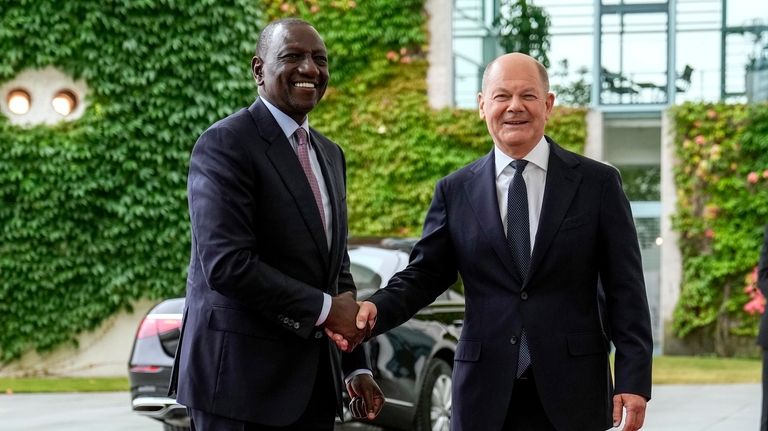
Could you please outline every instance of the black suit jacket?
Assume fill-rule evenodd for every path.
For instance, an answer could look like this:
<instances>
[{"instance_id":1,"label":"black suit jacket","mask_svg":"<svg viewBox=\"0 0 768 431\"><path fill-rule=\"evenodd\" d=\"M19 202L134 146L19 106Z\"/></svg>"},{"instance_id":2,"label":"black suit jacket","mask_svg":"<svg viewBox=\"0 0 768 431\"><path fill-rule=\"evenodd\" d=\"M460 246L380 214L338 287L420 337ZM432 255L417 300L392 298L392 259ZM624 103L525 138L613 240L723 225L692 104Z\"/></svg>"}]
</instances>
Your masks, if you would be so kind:
<instances>
[{"instance_id":1,"label":"black suit jacket","mask_svg":"<svg viewBox=\"0 0 768 431\"><path fill-rule=\"evenodd\" d=\"M443 292L460 274L465 288L466 316L454 361L452 430L501 430L514 386L521 329L525 327L532 359L532 369L543 406L554 426L561 431L604 430L611 427L612 399L613 393L634 393L650 398L652 350L651 326L638 243L629 204L621 187L619 175L615 168L566 151L550 140L550 153L542 209L527 280L518 280L503 228L496 196L494 152L439 181L424 224L423 236L414 248L409 266L370 299L378 306L377 334L400 324ZM614 388L609 367L609 343L616 345L616 375ZM603 285L605 311L599 304L598 276Z\"/></svg>"},{"instance_id":2,"label":"black suit jacket","mask_svg":"<svg viewBox=\"0 0 768 431\"><path fill-rule=\"evenodd\" d=\"M332 243L329 250L319 213L309 184L294 151L274 118L262 102L258 99L254 104L214 124L200 136L192 152L188 182L188 195L192 233L192 248L181 340L176 357L178 381L172 380L171 391L177 388L177 401L181 404L221 416L273 426L285 426L297 420L308 404L317 373L332 373L336 391L327 397L336 397L338 414L341 408L342 362L340 353L314 324L321 311L324 292L334 295L356 289L349 271L349 259L346 246L347 224L344 157L340 147L312 129L311 142L315 145L332 206ZM361 350L344 357L344 372L366 367L365 355ZM321 352L330 355L331 369L317 369Z\"/></svg>"},{"instance_id":3,"label":"black suit jacket","mask_svg":"<svg viewBox=\"0 0 768 431\"><path fill-rule=\"evenodd\" d=\"M768 298L768 226L766 224L763 243L758 266L758 281L757 279L758 288L765 297ZM768 318L767 313L764 312L761 318L758 339L758 344L765 349L768 349Z\"/></svg>"}]
</instances>

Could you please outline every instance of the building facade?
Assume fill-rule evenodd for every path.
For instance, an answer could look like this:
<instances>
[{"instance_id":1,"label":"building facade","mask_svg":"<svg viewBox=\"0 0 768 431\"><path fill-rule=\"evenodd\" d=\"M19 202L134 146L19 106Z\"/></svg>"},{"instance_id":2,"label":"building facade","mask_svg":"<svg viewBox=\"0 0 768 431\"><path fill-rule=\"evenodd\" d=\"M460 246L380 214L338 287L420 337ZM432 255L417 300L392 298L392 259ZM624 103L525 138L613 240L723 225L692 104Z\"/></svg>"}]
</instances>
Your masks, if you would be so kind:
<instances>
[{"instance_id":1,"label":"building facade","mask_svg":"<svg viewBox=\"0 0 768 431\"><path fill-rule=\"evenodd\" d=\"M616 166L621 172L636 222L643 258L645 278L653 321L656 352L663 350L665 323L670 321L679 296L681 261L676 235L671 228L671 217L675 208L675 189L673 181L672 128L666 113L669 106L687 101L708 102L724 101L741 102L768 99L768 3L748 0L533 0L528 3L544 8L551 18L550 81L559 101L589 107L586 155ZM492 23L501 9L501 0L433 0L428 2L432 36L450 31L452 44L436 44L433 36L430 55L430 71L443 70L442 79L429 79L431 105L435 107L453 106L474 109L484 66L502 52ZM432 28L438 20L443 28Z\"/></svg>"}]
</instances>

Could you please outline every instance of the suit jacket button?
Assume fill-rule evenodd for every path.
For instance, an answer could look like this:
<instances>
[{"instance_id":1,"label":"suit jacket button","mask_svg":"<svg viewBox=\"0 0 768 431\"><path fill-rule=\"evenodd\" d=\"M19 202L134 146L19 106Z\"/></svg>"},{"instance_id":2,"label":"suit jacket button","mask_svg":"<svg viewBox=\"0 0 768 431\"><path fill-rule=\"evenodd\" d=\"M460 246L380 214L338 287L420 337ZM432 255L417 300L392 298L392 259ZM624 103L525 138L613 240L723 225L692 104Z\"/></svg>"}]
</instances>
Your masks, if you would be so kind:
<instances>
[{"instance_id":1,"label":"suit jacket button","mask_svg":"<svg viewBox=\"0 0 768 431\"><path fill-rule=\"evenodd\" d=\"M285 324L288 324L290 320L289 318L285 317L283 320L284 325Z\"/></svg>"},{"instance_id":2,"label":"suit jacket button","mask_svg":"<svg viewBox=\"0 0 768 431\"><path fill-rule=\"evenodd\" d=\"M512 336L510 339L510 343L514 345L515 344L517 343L518 339L516 336Z\"/></svg>"},{"instance_id":3,"label":"suit jacket button","mask_svg":"<svg viewBox=\"0 0 768 431\"><path fill-rule=\"evenodd\" d=\"M322 332L318 331L317 331L314 336L317 340L318 339L322 337Z\"/></svg>"},{"instance_id":4,"label":"suit jacket button","mask_svg":"<svg viewBox=\"0 0 768 431\"><path fill-rule=\"evenodd\" d=\"M521 294L521 299L523 300L527 300L528 298L528 293L525 291L524 290Z\"/></svg>"},{"instance_id":5,"label":"suit jacket button","mask_svg":"<svg viewBox=\"0 0 768 431\"><path fill-rule=\"evenodd\" d=\"M295 329L299 329L300 327L300 326L299 322L295 322L293 325L293 326Z\"/></svg>"}]
</instances>

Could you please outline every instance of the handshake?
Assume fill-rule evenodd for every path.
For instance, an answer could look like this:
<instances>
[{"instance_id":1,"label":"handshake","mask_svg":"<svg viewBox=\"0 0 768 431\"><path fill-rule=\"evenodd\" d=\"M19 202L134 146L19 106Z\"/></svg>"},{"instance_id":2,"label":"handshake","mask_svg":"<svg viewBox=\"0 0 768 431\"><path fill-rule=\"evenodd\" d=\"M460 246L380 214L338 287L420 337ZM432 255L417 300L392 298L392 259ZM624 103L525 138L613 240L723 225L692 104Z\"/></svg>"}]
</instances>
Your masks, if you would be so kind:
<instances>
[{"instance_id":1,"label":"handshake","mask_svg":"<svg viewBox=\"0 0 768 431\"><path fill-rule=\"evenodd\" d=\"M340 350L349 353L365 340L370 337L376 320L377 312L376 306L370 302L357 302L352 292L345 292L332 298L331 308L324 325L327 336L336 343Z\"/></svg>"}]
</instances>

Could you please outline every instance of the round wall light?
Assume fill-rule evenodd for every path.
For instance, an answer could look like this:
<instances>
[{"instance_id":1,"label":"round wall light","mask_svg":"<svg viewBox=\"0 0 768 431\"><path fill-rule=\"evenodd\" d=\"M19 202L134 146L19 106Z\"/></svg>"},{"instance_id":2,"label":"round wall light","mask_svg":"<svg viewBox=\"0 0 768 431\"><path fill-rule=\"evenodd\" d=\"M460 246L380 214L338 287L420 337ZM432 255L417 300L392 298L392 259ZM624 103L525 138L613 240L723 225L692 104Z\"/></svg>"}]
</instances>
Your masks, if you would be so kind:
<instances>
[{"instance_id":1,"label":"round wall light","mask_svg":"<svg viewBox=\"0 0 768 431\"><path fill-rule=\"evenodd\" d=\"M68 90L61 90L56 93L52 100L51 104L55 112L65 117L72 113L76 109L78 101L77 102L77 97L72 91Z\"/></svg>"},{"instance_id":2,"label":"round wall light","mask_svg":"<svg viewBox=\"0 0 768 431\"><path fill-rule=\"evenodd\" d=\"M8 109L14 114L19 115L23 115L27 113L30 109L31 105L31 97L29 93L25 90L16 88L8 92L7 99L6 98Z\"/></svg>"}]
</instances>

